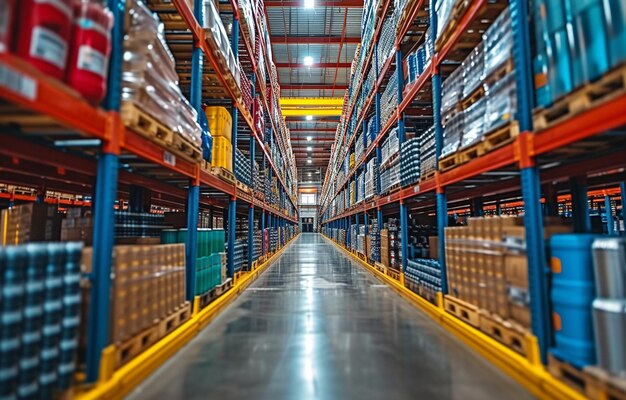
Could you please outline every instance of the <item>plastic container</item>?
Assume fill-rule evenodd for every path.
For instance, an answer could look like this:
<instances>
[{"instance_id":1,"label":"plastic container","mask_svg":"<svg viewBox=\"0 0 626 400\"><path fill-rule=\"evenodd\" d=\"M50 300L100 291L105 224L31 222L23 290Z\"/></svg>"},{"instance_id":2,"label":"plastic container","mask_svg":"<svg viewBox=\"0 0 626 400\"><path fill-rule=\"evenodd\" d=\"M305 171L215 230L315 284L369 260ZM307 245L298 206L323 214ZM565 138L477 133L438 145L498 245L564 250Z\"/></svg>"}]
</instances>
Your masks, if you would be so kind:
<instances>
[{"instance_id":1,"label":"plastic container","mask_svg":"<svg viewBox=\"0 0 626 400\"><path fill-rule=\"evenodd\" d=\"M43 1L35 0L23 0L19 3L17 24L20 33L16 38L16 54L43 72L57 79L63 79L66 71L69 42L72 26L72 0Z\"/></svg>"},{"instance_id":2,"label":"plastic container","mask_svg":"<svg viewBox=\"0 0 626 400\"><path fill-rule=\"evenodd\" d=\"M594 331L596 339L598 365L610 373L617 376L626 377L626 342L624 339L626 336L626 300L620 299L602 299L598 298L593 303L593 309Z\"/></svg>"},{"instance_id":3,"label":"plastic container","mask_svg":"<svg viewBox=\"0 0 626 400\"><path fill-rule=\"evenodd\" d=\"M605 22L608 44L610 66L615 67L626 59L626 3L622 0L603 0L604 22Z\"/></svg>"},{"instance_id":4,"label":"plastic container","mask_svg":"<svg viewBox=\"0 0 626 400\"><path fill-rule=\"evenodd\" d=\"M593 243L593 258L595 275L596 289L597 297L602 298L626 299L626 239L619 237L607 237L596 239Z\"/></svg>"},{"instance_id":5,"label":"plastic container","mask_svg":"<svg viewBox=\"0 0 626 400\"><path fill-rule=\"evenodd\" d=\"M103 5L94 0L81 0L75 4L74 10L75 20L73 26L66 82L88 100L95 103L99 102L105 97L108 68L108 64L111 48L111 32L113 21L112 13Z\"/></svg>"},{"instance_id":6,"label":"plastic container","mask_svg":"<svg viewBox=\"0 0 626 400\"><path fill-rule=\"evenodd\" d=\"M607 71L609 65L606 32L604 26L604 15L600 0L566 0L566 9L568 14L567 18L572 20L573 36L569 36L569 44L572 57L572 66L574 87L596 80Z\"/></svg>"},{"instance_id":7,"label":"plastic container","mask_svg":"<svg viewBox=\"0 0 626 400\"><path fill-rule=\"evenodd\" d=\"M229 111L224 107L212 106L207 108L206 106L205 113L208 120L209 128L212 137L219 137L226 138L230 142L232 139L232 117Z\"/></svg>"},{"instance_id":8,"label":"plastic container","mask_svg":"<svg viewBox=\"0 0 626 400\"><path fill-rule=\"evenodd\" d=\"M553 321L555 333L555 348L551 350L557 358L581 368L595 363L595 354L591 305L595 297L591 247L593 242L598 236L589 234L563 234L552 236L550 240L553 280L552 284L551 297L553 308Z\"/></svg>"},{"instance_id":9,"label":"plastic container","mask_svg":"<svg viewBox=\"0 0 626 400\"><path fill-rule=\"evenodd\" d=\"M13 34L13 22L15 17L16 11L15 13L16 7L15 0L0 0L0 53L8 52L11 46Z\"/></svg>"},{"instance_id":10,"label":"plastic container","mask_svg":"<svg viewBox=\"0 0 626 400\"><path fill-rule=\"evenodd\" d=\"M212 159L212 165L216 167L220 167L232 172L233 167L232 162L232 145L228 139L224 137L217 136L213 138Z\"/></svg>"}]
</instances>

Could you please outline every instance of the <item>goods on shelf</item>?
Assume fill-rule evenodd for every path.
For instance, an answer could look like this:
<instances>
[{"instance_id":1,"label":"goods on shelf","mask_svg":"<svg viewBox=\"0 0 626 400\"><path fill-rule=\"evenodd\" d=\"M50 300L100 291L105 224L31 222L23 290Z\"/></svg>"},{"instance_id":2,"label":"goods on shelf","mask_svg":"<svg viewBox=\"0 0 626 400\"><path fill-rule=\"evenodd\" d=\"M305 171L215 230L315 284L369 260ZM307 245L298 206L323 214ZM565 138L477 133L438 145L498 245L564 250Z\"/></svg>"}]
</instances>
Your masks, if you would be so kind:
<instances>
[{"instance_id":1,"label":"goods on shelf","mask_svg":"<svg viewBox=\"0 0 626 400\"><path fill-rule=\"evenodd\" d=\"M0 225L2 227L0 244L4 245L14 245L40 241L56 241L60 240L61 228L61 216L57 210L57 206L31 203L14 207L10 209L6 209L1 211Z\"/></svg>"},{"instance_id":2,"label":"goods on shelf","mask_svg":"<svg viewBox=\"0 0 626 400\"><path fill-rule=\"evenodd\" d=\"M238 180L243 183L250 187L252 186L252 172L250 166L250 161L249 156L245 155L240 149L236 149L236 156L235 175Z\"/></svg>"},{"instance_id":3,"label":"goods on shelf","mask_svg":"<svg viewBox=\"0 0 626 400\"><path fill-rule=\"evenodd\" d=\"M436 169L436 154L435 135L434 126L432 126L422 133L420 139L419 153L420 157L420 177L425 179L433 175Z\"/></svg>"},{"instance_id":4,"label":"goods on shelf","mask_svg":"<svg viewBox=\"0 0 626 400\"><path fill-rule=\"evenodd\" d=\"M127 3L128 20L124 43L124 59L122 67L122 120L140 133L162 141L167 145L173 145L179 141L187 141L194 147L200 149L202 144L202 131L197 121L197 114L180 90L174 59L165 41L163 25L140 0L132 0ZM147 113L149 122L150 129L138 120L143 113ZM174 132L174 136L168 135L168 130ZM165 126L165 131L160 127Z\"/></svg>"},{"instance_id":5,"label":"goods on shelf","mask_svg":"<svg viewBox=\"0 0 626 400\"><path fill-rule=\"evenodd\" d=\"M387 224L388 240L388 250L389 264L386 266L392 269L399 270L403 269L402 268L401 236L400 221L394 218L390 218Z\"/></svg>"},{"instance_id":6,"label":"goods on shelf","mask_svg":"<svg viewBox=\"0 0 626 400\"><path fill-rule=\"evenodd\" d=\"M160 237L162 230L166 227L164 214L148 213L136 213L124 211L115 211L115 238L140 237Z\"/></svg>"},{"instance_id":7,"label":"goods on shelf","mask_svg":"<svg viewBox=\"0 0 626 400\"><path fill-rule=\"evenodd\" d=\"M535 94L537 105L541 107L548 107L554 102L581 85L598 80L606 72L611 68L620 65L626 58L626 52L623 47L624 31L621 27L626 19L626 6L620 1L611 2L591 1L585 2L567 1L559 3L542 0L532 0L531 5L531 13L534 30L534 45L533 64L535 76Z\"/></svg>"},{"instance_id":8,"label":"goods on shelf","mask_svg":"<svg viewBox=\"0 0 626 400\"><path fill-rule=\"evenodd\" d=\"M626 373L626 345L623 339L626 335L626 268L626 239L615 237L606 237L595 239L592 246L593 256L593 265L595 281L595 291L596 299L592 302L595 346L597 357L597 365L612 376L623 377Z\"/></svg>"},{"instance_id":9,"label":"goods on shelf","mask_svg":"<svg viewBox=\"0 0 626 400\"><path fill-rule=\"evenodd\" d=\"M0 333L0 368L3 372L0 376L0 395L4 398L50 398L68 389L72 383L76 365L81 304L80 285L82 244L74 242L62 243L43 243L0 247L0 279L5 289L0 292L0 315L2 322Z\"/></svg>"},{"instance_id":10,"label":"goods on shelf","mask_svg":"<svg viewBox=\"0 0 626 400\"><path fill-rule=\"evenodd\" d=\"M210 229L202 228L197 230L196 258L195 295L202 295L216 286L222 283L223 272L222 270L221 255L225 250L225 231L222 229ZM167 229L162 231L161 236L161 243L165 244L186 243L188 230L186 229Z\"/></svg>"},{"instance_id":11,"label":"goods on shelf","mask_svg":"<svg viewBox=\"0 0 626 400\"><path fill-rule=\"evenodd\" d=\"M231 142L227 138L218 136L213 138L212 157L212 166L223 168L229 172L233 172L232 157L232 146Z\"/></svg>"},{"instance_id":12,"label":"goods on shelf","mask_svg":"<svg viewBox=\"0 0 626 400\"><path fill-rule=\"evenodd\" d=\"M562 234L552 236L550 240L550 248L552 271L552 285L550 293L555 324L555 333L554 348L550 349L554 356L575 366L581 368L595 363L595 355L593 339L592 304L594 297L594 286L592 256L592 242L600 236L591 234Z\"/></svg>"},{"instance_id":13,"label":"goods on shelf","mask_svg":"<svg viewBox=\"0 0 626 400\"><path fill-rule=\"evenodd\" d=\"M379 76L385 63L388 59L394 55L395 47L395 41L396 37L395 33L397 21L397 16L395 12L385 19L381 28L377 49L378 71L377 70Z\"/></svg>"},{"instance_id":14,"label":"goods on shelf","mask_svg":"<svg viewBox=\"0 0 626 400\"><path fill-rule=\"evenodd\" d=\"M445 229L445 239L446 263L450 294L456 298L476 306L505 320L509 318L525 328L530 327L530 320L527 257L525 253L525 229L522 218L514 217L468 218L468 227L449 227ZM570 231L570 227L563 225L558 221L546 220L544 235L548 237L556 233L564 233Z\"/></svg>"},{"instance_id":15,"label":"goods on shelf","mask_svg":"<svg viewBox=\"0 0 626 400\"><path fill-rule=\"evenodd\" d=\"M381 262L381 240L380 233L378 229L378 220L375 218L371 220L371 226L370 224L368 239L369 243L368 248L369 252L367 255L370 259L376 262Z\"/></svg>"},{"instance_id":16,"label":"goods on shelf","mask_svg":"<svg viewBox=\"0 0 626 400\"><path fill-rule=\"evenodd\" d=\"M207 106L205 109L205 114L207 118L212 138L221 137L226 138L230 143L232 139L232 115L225 107L217 106Z\"/></svg>"},{"instance_id":17,"label":"goods on shelf","mask_svg":"<svg viewBox=\"0 0 626 400\"><path fill-rule=\"evenodd\" d=\"M240 87L240 73L238 60L233 53L230 40L223 25L222 20L214 2L212 1L204 1L204 22L203 26L205 30L205 37L209 43L212 51L217 52L223 59L225 63L225 67L229 70L237 86Z\"/></svg>"},{"instance_id":18,"label":"goods on shelf","mask_svg":"<svg viewBox=\"0 0 626 400\"><path fill-rule=\"evenodd\" d=\"M394 112L396 111L398 102L397 97L398 93L397 92L398 88L397 75L395 71L392 71L387 85L382 94L380 102L381 107L380 120L380 126L384 127L391 118Z\"/></svg>"},{"instance_id":19,"label":"goods on shelf","mask_svg":"<svg viewBox=\"0 0 626 400\"><path fill-rule=\"evenodd\" d=\"M429 298L434 299L437 292L441 292L441 268L438 260L430 259L423 259L420 258L412 260L407 260L407 267L404 275L405 281L417 286L418 288L413 288L412 285L406 285L414 291L419 288L421 288L429 292Z\"/></svg>"},{"instance_id":20,"label":"goods on shelf","mask_svg":"<svg viewBox=\"0 0 626 400\"><path fill-rule=\"evenodd\" d=\"M379 177L378 171L378 167L376 163L376 158L372 158L366 165L364 177L364 183L365 189L364 198L367 199L371 198L376 192L376 182L378 181Z\"/></svg>"},{"instance_id":21,"label":"goods on shelf","mask_svg":"<svg viewBox=\"0 0 626 400\"><path fill-rule=\"evenodd\" d=\"M75 21L72 27L72 35L69 53L67 76L67 83L90 101L94 103L100 102L105 97L108 71L108 63L111 47L111 31L113 24L112 13L97 1L83 0L74 4L74 17ZM55 46L47 46L48 49Z\"/></svg>"},{"instance_id":22,"label":"goods on shelf","mask_svg":"<svg viewBox=\"0 0 626 400\"><path fill-rule=\"evenodd\" d=\"M164 244L162 245L130 245L114 246L112 270L114 275L112 281L111 338L114 343L124 341L146 329L154 327L156 321L165 317L185 302L185 244ZM91 272L89 265L87 272Z\"/></svg>"},{"instance_id":23,"label":"goods on shelf","mask_svg":"<svg viewBox=\"0 0 626 400\"><path fill-rule=\"evenodd\" d=\"M401 175L401 186L405 187L418 182L420 178L420 138L413 138L406 141L402 144L401 151L400 173Z\"/></svg>"}]
</instances>

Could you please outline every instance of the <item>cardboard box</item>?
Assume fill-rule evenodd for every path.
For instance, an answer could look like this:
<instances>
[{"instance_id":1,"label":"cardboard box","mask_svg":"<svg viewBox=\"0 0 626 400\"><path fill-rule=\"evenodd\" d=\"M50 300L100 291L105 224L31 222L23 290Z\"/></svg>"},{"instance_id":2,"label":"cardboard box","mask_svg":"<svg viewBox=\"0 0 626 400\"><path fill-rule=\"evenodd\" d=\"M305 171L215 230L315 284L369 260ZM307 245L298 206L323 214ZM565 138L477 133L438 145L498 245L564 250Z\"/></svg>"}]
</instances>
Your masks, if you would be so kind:
<instances>
[{"instance_id":1,"label":"cardboard box","mask_svg":"<svg viewBox=\"0 0 626 400\"><path fill-rule=\"evenodd\" d=\"M439 248L438 246L439 242L439 238L436 236L430 236L429 238L428 236L429 250L429 257L432 259L439 259Z\"/></svg>"},{"instance_id":2,"label":"cardboard box","mask_svg":"<svg viewBox=\"0 0 626 400\"><path fill-rule=\"evenodd\" d=\"M505 261L504 265L505 269L505 277L508 283L514 286L525 288L528 288L528 265L526 252L517 254L513 253L510 253L505 256Z\"/></svg>"}]
</instances>

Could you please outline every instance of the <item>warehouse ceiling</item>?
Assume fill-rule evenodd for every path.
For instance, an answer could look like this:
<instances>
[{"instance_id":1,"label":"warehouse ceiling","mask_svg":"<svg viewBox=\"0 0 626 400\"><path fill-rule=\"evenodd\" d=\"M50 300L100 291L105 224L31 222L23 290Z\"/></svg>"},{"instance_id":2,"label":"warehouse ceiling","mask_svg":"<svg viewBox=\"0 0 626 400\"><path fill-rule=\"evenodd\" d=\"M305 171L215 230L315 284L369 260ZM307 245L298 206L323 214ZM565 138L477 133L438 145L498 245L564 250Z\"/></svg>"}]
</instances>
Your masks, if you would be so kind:
<instances>
[{"instance_id":1,"label":"warehouse ceiling","mask_svg":"<svg viewBox=\"0 0 626 400\"><path fill-rule=\"evenodd\" d=\"M271 39L274 62L277 68L282 98L310 98L331 97L343 99L350 75L350 66L360 39L363 0L333 1L309 0L266 0L265 6ZM329 161L330 152L334 139L339 116L315 115L287 116L287 122L291 132L292 147L296 158L300 185L322 180ZM307 57L311 58L312 66L305 65Z\"/></svg>"}]
</instances>

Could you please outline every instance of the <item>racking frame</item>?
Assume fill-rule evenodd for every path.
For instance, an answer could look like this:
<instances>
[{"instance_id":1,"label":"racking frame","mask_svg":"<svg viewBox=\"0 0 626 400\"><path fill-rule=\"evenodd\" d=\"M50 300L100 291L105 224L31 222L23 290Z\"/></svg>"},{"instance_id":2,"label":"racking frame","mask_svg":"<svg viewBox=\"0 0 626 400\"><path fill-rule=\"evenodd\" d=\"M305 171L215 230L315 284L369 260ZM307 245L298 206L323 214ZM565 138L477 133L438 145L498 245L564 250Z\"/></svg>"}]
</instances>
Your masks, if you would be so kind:
<instances>
[{"instance_id":1,"label":"racking frame","mask_svg":"<svg viewBox=\"0 0 626 400\"><path fill-rule=\"evenodd\" d=\"M626 150L622 148L601 158L592 159L581 157L570 163L550 168L541 168L548 163L541 159L556 151L597 137L606 131L626 125L626 95L622 94L613 97L591 109L562 120L549 128L538 131L533 130L533 88L527 1L508 0L513 30L513 55L518 109L515 117L521 133L510 143L445 172L439 171L438 161L442 151L443 135L440 112L442 79L441 71L446 65L445 61L457 47L462 36L488 6L488 0L473 0L460 18L449 39L425 66L425 72L402 95L402 55L400 44L411 28L419 11L428 3L424 0L408 2L416 4L405 24L397 31L395 58L396 72L399 84L397 108L388 122L380 127L380 91L385 75L393 64L394 56L385 61L374 58L372 67L383 65L359 115L355 130L342 137L337 135L343 142L334 145L322 190L321 225L331 228L347 229L345 247L349 242L350 226L358 215L376 211L379 230L382 226L383 210L398 204L401 226L403 273L406 267L407 253L407 202L414 208L432 207L436 210L439 245L439 260L442 272L442 295L447 293L444 229L448 222L448 204L452 201L480 198L484 193L503 193L520 190L524 208L532 326L532 333L537 339L540 359L545 365L552 335L549 311L548 280L545 245L543 239L543 217L541 184L587 172L615 170L626 166ZM357 172L372 155L381 160L380 144L392 127L397 126L401 152L404 136L404 120L411 104L417 95L425 90L429 82L432 89L432 115L435 129L437 170L433 177L382 196L379 184L374 198L351 206L336 215L330 215L330 204L344 187L349 194L350 182L354 180ZM332 168L338 169L351 149L373 100L377 127L376 137L360 159L331 193L330 177ZM390 2L382 0L382 17L377 19L375 31L360 79L353 97L358 97L370 66L380 30ZM519 176L519 182L515 179L459 189L463 181L477 178L503 169L510 172L511 176ZM579 185L573 192L574 219L589 220L589 211L586 206L587 193L584 185ZM436 32L437 18L433 1L429 3L430 32ZM626 198L625 175L622 171L619 175L622 205ZM349 107L344 106L346 124L352 117L357 100ZM610 200L607 195L605 208L610 209ZM576 203L576 199L582 199L584 207Z\"/></svg>"},{"instance_id":2,"label":"racking frame","mask_svg":"<svg viewBox=\"0 0 626 400\"><path fill-rule=\"evenodd\" d=\"M121 187L130 185L143 186L157 193L160 200L169 204L186 204L188 233L185 256L186 298L194 303L195 268L198 215L200 207L223 207L219 199L226 196L228 212L228 276L234 279L233 253L235 234L236 209L238 200L248 207L248 266L252 265L254 255L253 224L255 212L260 216L261 228L298 226L295 178L297 174L290 144L270 114L272 132L283 159L287 164L286 173L279 169L262 140L262 132L256 132L250 113L229 88L226 76L220 71L218 56L208 46L202 27L203 9L201 0L194 0L194 13L185 0L173 0L174 12L179 13L193 37L191 68L190 104L202 114L203 63L207 60L227 92L232 106L233 130L233 167L237 147L238 119L242 119L250 133L250 164L254 165L256 145L261 149L262 162L277 179L281 198L288 199L296 213L292 215L201 169L199 165L177 157L125 126L120 116L125 0L107 0L107 5L114 15L115 21L112 31L112 51L109 65L108 88L102 107L89 104L64 85L49 78L11 54L0 54L0 69L7 79L0 82L0 99L16 107L29 118L46 121L46 126L80 139L99 139L100 146L69 152L53 149L43 138L48 136L37 125L34 139L21 135L0 134L1 179L7 179L18 185L28 186L43 176L52 178L50 187L87 194L94 179L92 202L77 204L92 206L94 218L93 241L93 259L94 271L90 277L91 293L88 327L86 384L109 378L104 353L111 353L109 332L110 298L114 228L114 207ZM241 39L252 62L253 77L259 80L249 38L240 34L238 3L230 1L234 18L231 46L236 57ZM150 178L123 167L129 155L158 169L163 179ZM29 197L10 196L10 200L30 201ZM269 110L265 92L261 91L265 109ZM8 76L17 81L17 86L8 82ZM285 184L288 177L293 184L291 188ZM201 196L201 192L213 197Z\"/></svg>"}]
</instances>

